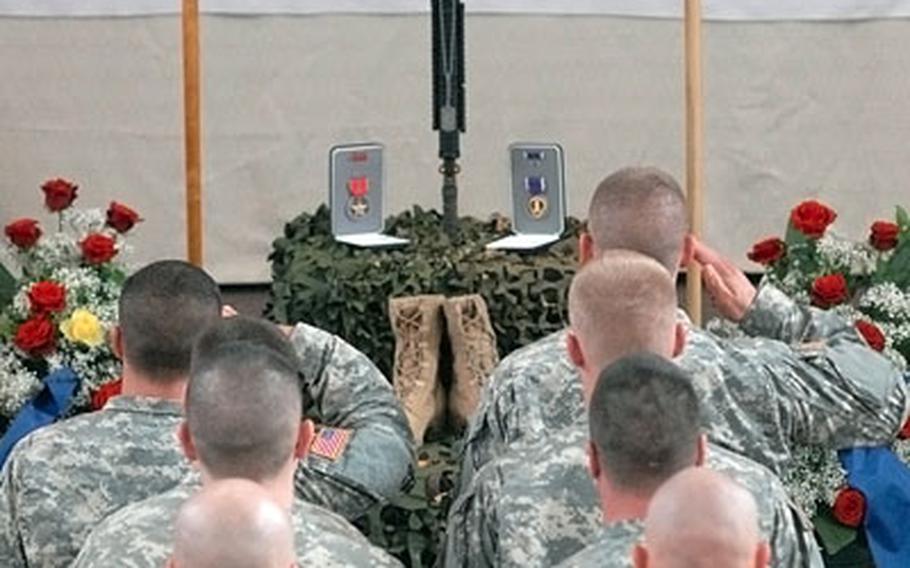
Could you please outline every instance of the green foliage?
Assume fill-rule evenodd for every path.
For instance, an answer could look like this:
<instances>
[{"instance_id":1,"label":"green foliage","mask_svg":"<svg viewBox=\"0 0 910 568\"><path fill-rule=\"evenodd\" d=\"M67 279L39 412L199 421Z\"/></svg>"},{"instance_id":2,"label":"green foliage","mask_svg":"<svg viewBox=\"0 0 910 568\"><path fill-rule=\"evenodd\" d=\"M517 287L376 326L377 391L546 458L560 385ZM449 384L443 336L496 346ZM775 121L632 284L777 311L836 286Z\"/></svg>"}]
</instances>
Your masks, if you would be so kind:
<instances>
[{"instance_id":1,"label":"green foliage","mask_svg":"<svg viewBox=\"0 0 910 568\"><path fill-rule=\"evenodd\" d=\"M504 354L563 327L566 321L566 293L576 265L576 238L580 224L571 219L566 238L548 248L529 255L485 250L486 244L509 233L508 226L500 217L484 222L471 218L461 219L458 238L452 240L443 232L440 213L417 208L389 218L386 225L390 234L411 239L411 245L396 249L361 249L335 242L331 235L329 210L323 205L313 214L301 214L287 225L283 237L275 240L271 256L273 280L266 314L274 320L287 323L305 321L342 336L367 355L387 374L391 372L394 341L387 314L388 298L432 293L450 296L477 292L485 298L497 336L500 353Z\"/></svg>"},{"instance_id":2,"label":"green foliage","mask_svg":"<svg viewBox=\"0 0 910 568\"><path fill-rule=\"evenodd\" d=\"M567 289L576 268L576 237L581 225L572 219L564 240L530 255L486 250L484 245L509 233L508 224L498 217L486 222L463 217L455 240L444 234L440 213L417 208L389 218L386 223L389 234L410 239L412 244L398 249L361 249L338 243L331 237L329 210L323 205L313 214L302 214L286 225L283 237L275 240L271 257L273 280L266 315L285 324L303 320L344 337L390 375L394 348L394 339L387 314L389 298L431 293L452 296L477 292L486 299L501 356L565 326ZM416 483L409 494L376 509L358 523L373 542L387 549L409 566L422 567L434 565L444 532L450 490L456 466L450 439L420 449Z\"/></svg>"},{"instance_id":3,"label":"green foliage","mask_svg":"<svg viewBox=\"0 0 910 568\"><path fill-rule=\"evenodd\" d=\"M856 540L859 532L856 528L846 526L838 522L833 516L829 507L824 506L820 506L818 514L813 518L813 522L818 539L824 550L830 555L836 555Z\"/></svg>"},{"instance_id":4,"label":"green foliage","mask_svg":"<svg viewBox=\"0 0 910 568\"><path fill-rule=\"evenodd\" d=\"M7 307L14 297L16 292L16 280L6 268L0 263L0 311L3 311Z\"/></svg>"}]
</instances>

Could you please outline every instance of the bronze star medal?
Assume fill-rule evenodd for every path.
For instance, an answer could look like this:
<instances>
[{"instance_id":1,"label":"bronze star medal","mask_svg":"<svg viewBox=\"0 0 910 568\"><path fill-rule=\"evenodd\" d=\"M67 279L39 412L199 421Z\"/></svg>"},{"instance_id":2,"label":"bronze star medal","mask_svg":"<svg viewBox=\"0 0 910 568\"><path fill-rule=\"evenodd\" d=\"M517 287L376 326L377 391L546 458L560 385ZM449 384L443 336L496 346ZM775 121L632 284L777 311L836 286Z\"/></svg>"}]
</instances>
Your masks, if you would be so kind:
<instances>
[{"instance_id":1,"label":"bronze star medal","mask_svg":"<svg viewBox=\"0 0 910 568\"><path fill-rule=\"evenodd\" d=\"M347 203L347 214L353 220L358 220L366 216L369 212L370 208L370 204L367 196L369 192L369 179L365 177L353 178L348 180L347 186L350 196Z\"/></svg>"}]
</instances>

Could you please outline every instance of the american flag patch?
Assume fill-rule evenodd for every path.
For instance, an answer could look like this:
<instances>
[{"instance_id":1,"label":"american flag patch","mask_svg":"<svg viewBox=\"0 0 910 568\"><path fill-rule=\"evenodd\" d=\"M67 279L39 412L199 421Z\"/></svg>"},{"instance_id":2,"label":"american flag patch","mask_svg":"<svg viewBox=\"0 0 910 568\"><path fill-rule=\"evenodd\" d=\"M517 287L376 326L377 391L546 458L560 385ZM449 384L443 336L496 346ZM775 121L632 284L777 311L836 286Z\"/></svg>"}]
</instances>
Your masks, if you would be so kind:
<instances>
[{"instance_id":1,"label":"american flag patch","mask_svg":"<svg viewBox=\"0 0 910 568\"><path fill-rule=\"evenodd\" d=\"M335 461L341 456L350 440L351 436L351 430L325 427L319 430L310 448L310 452L316 455L330 460Z\"/></svg>"}]
</instances>

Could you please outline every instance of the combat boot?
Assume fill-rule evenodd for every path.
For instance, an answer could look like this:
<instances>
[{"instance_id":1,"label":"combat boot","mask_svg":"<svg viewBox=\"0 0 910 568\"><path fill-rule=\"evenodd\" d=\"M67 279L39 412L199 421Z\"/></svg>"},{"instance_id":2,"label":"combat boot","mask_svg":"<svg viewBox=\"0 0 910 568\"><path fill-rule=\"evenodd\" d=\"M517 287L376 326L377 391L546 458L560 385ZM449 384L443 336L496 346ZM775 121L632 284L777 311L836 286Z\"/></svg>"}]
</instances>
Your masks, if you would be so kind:
<instances>
[{"instance_id":1,"label":"combat boot","mask_svg":"<svg viewBox=\"0 0 910 568\"><path fill-rule=\"evenodd\" d=\"M460 428L465 427L469 418L474 412L478 404L483 386L499 361L496 343L496 337L491 324L486 304L482 296L474 294L446 300L444 308L449 338L452 347L453 375L452 385L448 398L449 413L453 424Z\"/></svg>"},{"instance_id":2,"label":"combat boot","mask_svg":"<svg viewBox=\"0 0 910 568\"><path fill-rule=\"evenodd\" d=\"M403 408L416 442L419 447L428 428L445 417L445 392L439 380L439 363L440 343L443 335L442 308L446 298L438 294L389 299L389 314L395 341L393 388Z\"/></svg>"}]
</instances>

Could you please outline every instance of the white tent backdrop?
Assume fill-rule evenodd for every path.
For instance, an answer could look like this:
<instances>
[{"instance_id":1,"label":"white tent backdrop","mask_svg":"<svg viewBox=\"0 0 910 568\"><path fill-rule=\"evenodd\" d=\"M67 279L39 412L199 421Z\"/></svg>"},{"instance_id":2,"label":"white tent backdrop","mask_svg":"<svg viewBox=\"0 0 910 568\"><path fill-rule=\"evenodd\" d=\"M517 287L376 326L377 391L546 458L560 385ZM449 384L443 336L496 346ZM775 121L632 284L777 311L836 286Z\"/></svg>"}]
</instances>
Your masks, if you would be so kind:
<instances>
[{"instance_id":1,"label":"white tent backdrop","mask_svg":"<svg viewBox=\"0 0 910 568\"><path fill-rule=\"evenodd\" d=\"M705 16L710 19L737 20L861 19L910 16L910 0L704 0ZM594 14L670 18L681 16L683 0L465 0L468 11L483 13ZM209 13L240 14L383 13L410 13L426 11L430 0L201 0L201 9ZM0 15L29 16L116 16L172 14L179 10L180 0L0 0Z\"/></svg>"},{"instance_id":2,"label":"white tent backdrop","mask_svg":"<svg viewBox=\"0 0 910 568\"><path fill-rule=\"evenodd\" d=\"M338 142L374 140L386 143L391 211L441 205L435 135L429 130L429 23L425 15L334 15L314 16L204 16L202 26L206 266L223 282L267 281L269 245L289 218L326 200L328 147ZM790 206L806 196L820 196L840 211L839 227L859 237L874 218L892 215L892 204L910 199L910 77L910 22L898 19L863 22L710 23L705 27L706 157L706 230L708 238L745 265L744 252L753 240L782 230ZM0 18L0 224L12 217L40 213L39 182L59 174L82 183L81 203L103 205L115 197L137 207L147 220L135 231L136 260L185 254L180 21L176 16L117 18ZM582 216L588 195L599 179L618 166L641 163L660 165L683 177L683 87L682 26L680 20L477 14L468 18L469 109L461 178L461 212L480 216L507 211L507 145L515 140L559 141L567 151L569 200L571 213Z\"/></svg>"}]
</instances>

